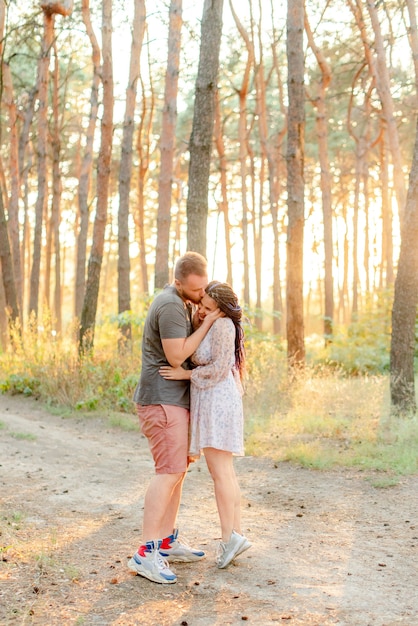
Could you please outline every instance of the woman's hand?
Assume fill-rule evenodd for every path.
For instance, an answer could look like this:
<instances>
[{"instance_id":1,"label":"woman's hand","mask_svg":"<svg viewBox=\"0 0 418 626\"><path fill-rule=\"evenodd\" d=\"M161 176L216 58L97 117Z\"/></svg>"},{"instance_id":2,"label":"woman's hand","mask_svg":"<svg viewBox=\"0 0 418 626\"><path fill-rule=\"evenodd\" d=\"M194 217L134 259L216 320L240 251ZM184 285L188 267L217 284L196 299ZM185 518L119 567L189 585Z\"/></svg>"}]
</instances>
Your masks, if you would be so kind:
<instances>
[{"instance_id":1,"label":"woman's hand","mask_svg":"<svg viewBox=\"0 0 418 626\"><path fill-rule=\"evenodd\" d=\"M216 309L207 313L202 321L202 325L206 325L210 328L214 322L215 321L220 318L225 316L225 314L221 311L219 307L216 308Z\"/></svg>"},{"instance_id":2,"label":"woman's hand","mask_svg":"<svg viewBox=\"0 0 418 626\"><path fill-rule=\"evenodd\" d=\"M191 370L186 370L180 366L176 367L166 366L162 366L159 370L159 374L164 378L168 380L190 380L191 374Z\"/></svg>"}]
</instances>

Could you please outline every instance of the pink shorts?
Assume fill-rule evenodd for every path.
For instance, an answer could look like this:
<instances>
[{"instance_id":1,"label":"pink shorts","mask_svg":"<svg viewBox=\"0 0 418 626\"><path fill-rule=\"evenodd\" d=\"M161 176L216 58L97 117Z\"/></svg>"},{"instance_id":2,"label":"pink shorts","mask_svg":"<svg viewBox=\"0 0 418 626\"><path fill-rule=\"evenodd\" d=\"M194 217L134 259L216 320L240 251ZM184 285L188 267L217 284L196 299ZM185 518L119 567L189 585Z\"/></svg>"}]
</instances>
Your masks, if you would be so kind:
<instances>
[{"instance_id":1,"label":"pink shorts","mask_svg":"<svg viewBox=\"0 0 418 626\"><path fill-rule=\"evenodd\" d=\"M147 438L154 461L156 474L168 474L183 473L187 470L188 462L188 442L189 420L189 409L172 405L148 405L144 406L137 404L136 408L140 423L142 432Z\"/></svg>"}]
</instances>

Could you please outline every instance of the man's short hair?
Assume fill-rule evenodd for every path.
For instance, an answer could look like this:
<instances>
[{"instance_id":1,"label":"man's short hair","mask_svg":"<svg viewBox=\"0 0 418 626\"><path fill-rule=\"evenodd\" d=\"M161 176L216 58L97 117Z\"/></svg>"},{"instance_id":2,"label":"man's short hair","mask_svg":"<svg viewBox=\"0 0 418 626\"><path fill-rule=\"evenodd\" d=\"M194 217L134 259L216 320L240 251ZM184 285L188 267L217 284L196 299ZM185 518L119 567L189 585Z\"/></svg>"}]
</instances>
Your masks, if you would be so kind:
<instances>
[{"instance_id":1,"label":"man's short hair","mask_svg":"<svg viewBox=\"0 0 418 626\"><path fill-rule=\"evenodd\" d=\"M189 275L206 276L207 274L207 260L200 253L189 251L179 258L175 266L174 278L180 281L184 281Z\"/></svg>"}]
</instances>

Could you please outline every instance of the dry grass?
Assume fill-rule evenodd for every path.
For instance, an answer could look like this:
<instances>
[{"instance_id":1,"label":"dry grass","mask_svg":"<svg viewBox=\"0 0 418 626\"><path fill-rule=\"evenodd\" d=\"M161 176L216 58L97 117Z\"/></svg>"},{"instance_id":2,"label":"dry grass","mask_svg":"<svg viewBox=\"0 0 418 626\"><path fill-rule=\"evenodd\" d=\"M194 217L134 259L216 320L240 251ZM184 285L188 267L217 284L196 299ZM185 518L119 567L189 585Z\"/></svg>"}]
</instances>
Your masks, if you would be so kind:
<instances>
[{"instance_id":1,"label":"dry grass","mask_svg":"<svg viewBox=\"0 0 418 626\"><path fill-rule=\"evenodd\" d=\"M418 443L418 423L416 418L396 418L391 415L389 393L389 376L345 377L331 371L306 371L300 374L289 383L288 387L277 391L277 408L263 418L250 422L247 438L247 453L257 455L267 455L278 461L291 461L302 465L319 469L340 466L353 466L390 473L395 475L415 473L418 469L416 451ZM286 397L284 410L280 405L280 394Z\"/></svg>"},{"instance_id":2,"label":"dry grass","mask_svg":"<svg viewBox=\"0 0 418 626\"><path fill-rule=\"evenodd\" d=\"M418 468L416 449L418 442L417 419L391 416L388 374L349 375L336 367L312 366L290 377L287 365L285 348L278 338L248 329L246 346L247 354L247 378L245 383L246 449L249 454L269 456L279 461L291 461L308 467L323 468L338 466L356 466L400 475L417 472ZM123 412L130 418L133 413L132 395L141 368L141 324L135 325L132 351L123 354L118 351L118 330L116 321L108 321L96 327L94 353L79 359L74 327L63 337L55 337L47 318L39 329L27 331L22 341L16 339L15 350L0 355L0 391L39 397L55 411L83 414L105 412L127 429L132 427L132 421L118 418ZM310 349L324 362L320 347L311 344Z\"/></svg>"}]
</instances>

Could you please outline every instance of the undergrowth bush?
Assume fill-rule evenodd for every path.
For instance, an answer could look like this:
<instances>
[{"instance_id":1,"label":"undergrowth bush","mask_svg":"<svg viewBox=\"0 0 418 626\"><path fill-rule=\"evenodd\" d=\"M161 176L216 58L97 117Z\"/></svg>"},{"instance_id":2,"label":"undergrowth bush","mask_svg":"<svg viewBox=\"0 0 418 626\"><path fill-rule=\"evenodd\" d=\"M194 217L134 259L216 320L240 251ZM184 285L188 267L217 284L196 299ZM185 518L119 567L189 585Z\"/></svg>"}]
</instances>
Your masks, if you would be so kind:
<instances>
[{"instance_id":1,"label":"undergrowth bush","mask_svg":"<svg viewBox=\"0 0 418 626\"><path fill-rule=\"evenodd\" d=\"M330 367L345 371L350 375L377 374L389 372L390 340L390 326L392 299L392 292L389 290L380 292L377 302L370 300L364 310L356 315L352 322L346 326L335 325L332 340L327 346L315 346L315 351L307 354L312 363L325 364Z\"/></svg>"},{"instance_id":2,"label":"undergrowth bush","mask_svg":"<svg viewBox=\"0 0 418 626\"><path fill-rule=\"evenodd\" d=\"M279 337L258 331L248 324L245 329L247 371L244 383L245 436L247 454L267 455L278 461L290 461L313 468L351 466L372 472L388 472L390 476L384 483L392 484L392 476L418 471L418 426L415 418L404 419L391 416L387 367L389 350L389 329L381 317L370 314L360 317L346 329L337 329L332 344L324 347L323 338L307 339L307 365L303 371L289 373L285 342ZM120 317L108 318L96 324L93 352L80 359L74 327L61 337L55 336L47 318L35 332L33 323L21 336L17 328L14 349L0 355L0 392L36 396L56 411L112 415L113 424L128 424L131 428L134 409L132 397L140 373L142 328L148 301L140 315L123 319L132 323L132 349L118 350Z\"/></svg>"},{"instance_id":3,"label":"undergrowth bush","mask_svg":"<svg viewBox=\"0 0 418 626\"><path fill-rule=\"evenodd\" d=\"M15 394L19 393L39 398L49 405L86 412L100 410L110 410L128 412L133 410L132 399L133 391L138 379L141 365L140 349L141 337L141 325L134 328L132 350L124 353L118 350L118 323L109 319L96 326L94 351L80 358L74 328L69 328L67 334L57 338L45 322L39 330L31 324L21 337L18 333L14 341L14 351L10 350L0 356L0 391Z\"/></svg>"}]
</instances>

